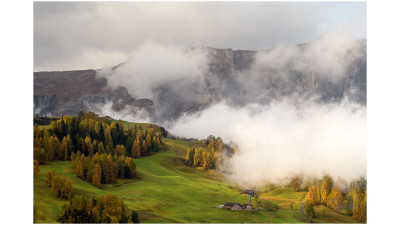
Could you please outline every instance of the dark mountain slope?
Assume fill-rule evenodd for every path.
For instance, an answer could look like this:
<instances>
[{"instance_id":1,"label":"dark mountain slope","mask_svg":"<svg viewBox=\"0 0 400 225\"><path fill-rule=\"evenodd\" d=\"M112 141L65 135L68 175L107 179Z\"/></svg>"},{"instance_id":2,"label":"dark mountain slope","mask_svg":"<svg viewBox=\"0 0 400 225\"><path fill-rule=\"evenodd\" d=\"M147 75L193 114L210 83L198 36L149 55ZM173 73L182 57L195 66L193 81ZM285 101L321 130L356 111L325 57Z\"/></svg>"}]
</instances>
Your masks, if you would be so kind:
<instances>
[{"instance_id":1,"label":"dark mountain slope","mask_svg":"<svg viewBox=\"0 0 400 225\"><path fill-rule=\"evenodd\" d=\"M251 102L267 104L273 99L278 99L295 94L305 97L312 96L318 96L318 100L324 102L340 101L346 96L348 100L366 105L366 44L364 40L358 42L361 53L355 57L349 57L345 62L345 75L334 80L327 76L306 68L302 70L291 68L283 68L289 76L282 76L278 70L268 67L261 69L256 76L250 69L254 64L257 51L251 51L226 49L204 48L208 52L209 64L209 70L204 75L204 86L199 87L197 83L188 84L184 89L190 91L190 95L184 94L182 90L170 84L160 86L152 90L153 99L136 99L130 95L125 87L121 87L114 90L108 88L106 79L96 76L96 70L89 70L54 72L34 72L34 93L35 113L42 115L51 115L55 116L68 115L75 115L82 110L89 110L102 113L102 107L108 103L112 104L111 110L118 112L131 113L136 116L149 117L151 122L156 121L162 122L171 121L178 118L185 113L192 113L200 111L217 102L224 100L229 104L236 107L242 107ZM307 49L309 44L292 46L301 50Z\"/></svg>"}]
</instances>

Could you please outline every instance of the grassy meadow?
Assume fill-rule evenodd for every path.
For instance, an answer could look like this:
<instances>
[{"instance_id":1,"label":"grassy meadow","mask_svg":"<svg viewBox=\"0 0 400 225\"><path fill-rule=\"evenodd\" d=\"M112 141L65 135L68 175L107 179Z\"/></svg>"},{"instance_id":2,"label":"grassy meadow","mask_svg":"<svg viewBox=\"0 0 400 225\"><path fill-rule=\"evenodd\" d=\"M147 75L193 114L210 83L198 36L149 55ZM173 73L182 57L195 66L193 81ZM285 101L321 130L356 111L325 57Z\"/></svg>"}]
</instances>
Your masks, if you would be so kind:
<instances>
[{"instance_id":1,"label":"grassy meadow","mask_svg":"<svg viewBox=\"0 0 400 225\"><path fill-rule=\"evenodd\" d=\"M253 199L252 204L266 210L240 211L231 211L215 207L228 202L249 203L249 198L243 194L236 185L230 183L214 170L206 171L200 168L195 168L184 165L180 159L186 154L186 150L195 146L197 144L177 140L163 139L169 149L150 156L135 159L138 170L139 178L131 180L120 178L116 184L102 185L100 189L79 178L73 173L71 161L54 161L40 166L40 175L34 179L34 207L37 214L36 223L56 223L56 217L61 211L61 206L68 201L56 199L52 194L49 187L44 184L47 172L54 169L57 175L64 175L72 179L73 194L82 194L88 196L99 196L108 193L117 195L122 198L128 209L138 211L141 223L304 223L309 222L300 214L300 205L305 193L278 189L261 194L256 200ZM318 214L316 220L321 223L327 222L354 223L351 217L340 215L328 209L324 211L321 206L316 209Z\"/></svg>"}]
</instances>

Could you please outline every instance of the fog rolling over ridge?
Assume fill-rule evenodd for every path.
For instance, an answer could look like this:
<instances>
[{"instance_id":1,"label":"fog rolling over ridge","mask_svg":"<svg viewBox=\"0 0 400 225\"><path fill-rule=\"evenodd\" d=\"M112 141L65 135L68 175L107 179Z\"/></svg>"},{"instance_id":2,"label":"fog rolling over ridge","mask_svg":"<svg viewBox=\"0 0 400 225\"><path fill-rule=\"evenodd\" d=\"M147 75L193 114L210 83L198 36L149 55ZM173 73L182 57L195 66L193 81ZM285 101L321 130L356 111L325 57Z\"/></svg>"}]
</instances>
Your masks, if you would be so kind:
<instances>
[{"instance_id":1,"label":"fog rolling over ridge","mask_svg":"<svg viewBox=\"0 0 400 225\"><path fill-rule=\"evenodd\" d=\"M296 105L291 98L279 101L274 101L268 106L254 104L238 109L233 108L224 103L215 105L203 111L201 115L185 117L181 119L176 123L171 131L177 134L202 138L211 132L215 135L222 137L224 141L233 140L238 146L238 152L222 166L222 170L228 173L231 179L237 182L244 188L248 188L262 185L268 182L277 182L289 175L300 174L319 177L326 172L335 178L340 177L348 180L366 175L366 111L364 106L344 101L337 104L319 104L312 100L305 102L301 105Z\"/></svg>"},{"instance_id":2,"label":"fog rolling over ridge","mask_svg":"<svg viewBox=\"0 0 400 225\"><path fill-rule=\"evenodd\" d=\"M107 79L111 87L125 86L132 96L153 99L159 122L174 134L183 137L205 138L210 134L222 137L225 142L233 141L239 146L238 152L221 167L232 179L244 187L258 186L270 182L275 182L290 174L302 174L319 176L326 172L335 178L340 177L349 180L366 174L366 41L354 41L343 33L330 33L311 43L294 46L281 46L263 51L236 51L229 49L198 48L188 49L148 42L137 49L129 60L115 68L102 70L96 74Z\"/></svg>"},{"instance_id":3,"label":"fog rolling over ridge","mask_svg":"<svg viewBox=\"0 0 400 225\"><path fill-rule=\"evenodd\" d=\"M278 46L271 49L259 51L220 49L209 47L186 48L174 45L166 45L150 40L137 47L128 60L114 67L98 70L83 71L86 82L91 81L89 88L79 87L85 91L73 93L79 101L75 100L69 95L61 100L60 96L46 93L52 88L58 89L57 82L78 78L82 79L72 84L85 85L79 72L55 72L60 78L49 80L51 76L44 73L35 73L35 108L44 109L42 113L65 114L73 114L77 112L65 109L91 110L104 116L109 114L113 118L144 122L155 122L167 128L172 134L183 137L205 138L209 135L219 136L227 143L233 140L239 147L237 154L223 164L222 170L226 171L231 179L244 187L258 186L270 181L276 181L290 174L303 174L319 176L326 172L335 177L351 179L366 175L366 40L354 40L343 32L331 32L310 43L288 46ZM69 100L74 107L65 107Z\"/></svg>"}]
</instances>

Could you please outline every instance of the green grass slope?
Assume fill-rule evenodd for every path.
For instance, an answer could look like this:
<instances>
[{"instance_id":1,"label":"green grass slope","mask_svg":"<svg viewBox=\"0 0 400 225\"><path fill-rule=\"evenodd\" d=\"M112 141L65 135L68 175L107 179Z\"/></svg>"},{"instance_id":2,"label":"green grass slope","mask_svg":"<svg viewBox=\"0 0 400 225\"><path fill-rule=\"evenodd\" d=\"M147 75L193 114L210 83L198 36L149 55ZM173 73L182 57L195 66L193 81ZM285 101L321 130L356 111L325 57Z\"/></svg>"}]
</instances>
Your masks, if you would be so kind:
<instances>
[{"instance_id":1,"label":"green grass slope","mask_svg":"<svg viewBox=\"0 0 400 225\"><path fill-rule=\"evenodd\" d=\"M269 190L263 193L261 193L260 198L274 203L278 205L282 209L300 211L301 202L304 202L306 199L307 192L301 191L296 192L291 188L287 188L277 187ZM320 205L315 207L316 214L316 218L313 220L317 223L358 223L356 220L349 216L344 215L336 212L334 210L330 209L322 205Z\"/></svg>"},{"instance_id":2,"label":"green grass slope","mask_svg":"<svg viewBox=\"0 0 400 225\"><path fill-rule=\"evenodd\" d=\"M191 143L177 140L163 139L168 147L167 151L162 152L135 160L140 178L131 180L121 179L115 184L103 185L102 188L98 188L80 179L73 173L71 162L67 161L52 162L40 166L40 175L34 179L34 207L38 215L36 223L56 223L56 217L61 211L61 206L68 201L55 199L49 189L44 184L46 175L49 170L55 170L57 175L64 175L71 178L73 183L73 194L82 194L88 196L98 196L108 193L117 195L122 198L129 209L138 211L141 221L145 223L302 223L307 222L302 216L298 207L293 208L279 206L280 203L260 198L257 202L261 205L277 203L279 209L275 209L267 211L231 211L214 207L229 202L249 203L248 197L242 194L236 186L226 181L215 171L204 171L199 168L194 168L183 165L179 157L183 156L189 148L195 147L196 143ZM301 201L296 199L296 203Z\"/></svg>"}]
</instances>

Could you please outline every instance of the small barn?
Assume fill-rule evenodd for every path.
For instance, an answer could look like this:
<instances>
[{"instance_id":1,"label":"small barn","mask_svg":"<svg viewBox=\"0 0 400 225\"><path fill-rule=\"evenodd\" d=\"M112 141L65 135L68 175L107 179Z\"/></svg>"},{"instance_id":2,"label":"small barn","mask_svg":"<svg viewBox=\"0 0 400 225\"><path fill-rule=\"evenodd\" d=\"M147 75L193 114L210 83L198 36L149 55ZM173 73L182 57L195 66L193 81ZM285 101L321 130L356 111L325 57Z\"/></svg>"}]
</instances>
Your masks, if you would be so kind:
<instances>
[{"instance_id":1,"label":"small barn","mask_svg":"<svg viewBox=\"0 0 400 225\"><path fill-rule=\"evenodd\" d=\"M245 210L252 210L252 205L250 204L242 204L242 209Z\"/></svg>"},{"instance_id":2,"label":"small barn","mask_svg":"<svg viewBox=\"0 0 400 225\"><path fill-rule=\"evenodd\" d=\"M243 210L242 204L241 206L239 203L235 203L229 202L224 204L224 208L234 210Z\"/></svg>"}]
</instances>

